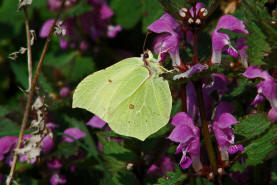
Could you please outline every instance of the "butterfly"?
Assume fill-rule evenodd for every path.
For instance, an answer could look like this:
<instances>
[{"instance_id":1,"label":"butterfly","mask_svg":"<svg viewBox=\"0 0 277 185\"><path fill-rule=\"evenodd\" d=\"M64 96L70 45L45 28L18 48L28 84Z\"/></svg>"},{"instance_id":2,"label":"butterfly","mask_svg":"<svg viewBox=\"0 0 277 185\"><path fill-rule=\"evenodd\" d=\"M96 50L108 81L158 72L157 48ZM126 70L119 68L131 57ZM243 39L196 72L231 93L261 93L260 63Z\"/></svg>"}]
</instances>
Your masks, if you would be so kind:
<instances>
[{"instance_id":1,"label":"butterfly","mask_svg":"<svg viewBox=\"0 0 277 185\"><path fill-rule=\"evenodd\" d=\"M152 52L148 50L140 57L134 57L125 59L107 68L94 73L88 76L79 83L73 95L73 100L72 107L86 109L99 117L107 123L113 131L119 134L136 138L143 141L150 135L156 132L169 122L172 105L172 98L168 82L159 76L168 71L159 64L158 59L154 59Z\"/></svg>"}]
</instances>

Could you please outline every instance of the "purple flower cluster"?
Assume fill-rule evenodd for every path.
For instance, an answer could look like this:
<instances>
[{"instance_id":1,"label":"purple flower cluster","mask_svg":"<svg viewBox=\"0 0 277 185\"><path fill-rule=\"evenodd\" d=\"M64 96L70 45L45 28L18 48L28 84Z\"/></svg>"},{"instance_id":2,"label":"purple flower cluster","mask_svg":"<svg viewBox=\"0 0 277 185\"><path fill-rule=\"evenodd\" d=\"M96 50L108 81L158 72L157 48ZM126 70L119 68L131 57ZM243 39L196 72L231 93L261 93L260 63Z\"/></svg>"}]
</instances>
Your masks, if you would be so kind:
<instances>
[{"instance_id":1,"label":"purple flower cluster","mask_svg":"<svg viewBox=\"0 0 277 185\"><path fill-rule=\"evenodd\" d=\"M263 70L258 67L254 66L251 66L247 68L247 69L243 74L246 78L251 79L260 78L264 80L258 84L257 87L257 92L258 92L251 104L252 106L257 104L261 102L266 98L269 102L271 106L271 108L269 112L268 111L268 116L273 122L277 121L277 95L275 79L271 76L270 76L266 70Z\"/></svg>"},{"instance_id":2,"label":"purple flower cluster","mask_svg":"<svg viewBox=\"0 0 277 185\"><path fill-rule=\"evenodd\" d=\"M188 83L186 88L187 98L187 113L181 112L177 114L172 118L171 123L175 127L171 133L169 139L179 144L176 150L176 154L182 152L182 157L179 165L183 168L188 168L191 164L195 171L198 172L202 169L202 164L200 158L200 133L199 129L196 125L201 123L198 107L196 93L193 83ZM213 117L212 114L215 100L209 95L216 90L219 95L219 97L227 91L228 91L227 85L229 82L225 76L220 74L213 74L213 86L208 86L203 83L203 94L205 102L205 106L207 114L207 118L210 123L210 127L213 131L214 134L217 141L221 159L223 161L229 161L229 154L233 154L239 151L242 152L244 149L242 145L236 145L234 142L235 137L231 126L237 123L236 118L231 114L234 110L233 106L227 102L222 102L218 104L215 108L215 113Z\"/></svg>"},{"instance_id":3,"label":"purple flower cluster","mask_svg":"<svg viewBox=\"0 0 277 185\"><path fill-rule=\"evenodd\" d=\"M65 34L60 36L60 47L63 49L69 48L74 48L78 47L82 50L87 50L89 46L89 42L85 39L81 33L84 32L94 41L101 37L106 36L113 38L118 34L122 29L120 25L111 25L111 18L114 14L108 5L104 0L88 0L88 6L90 6L94 9L77 16L68 18L64 20L61 29L65 30ZM41 29L40 34L41 39L47 37L54 20L50 19L45 22ZM50 11L56 11L61 5L61 0L49 0L48 2ZM69 8L78 2L75 0L67 0L66 3L66 7Z\"/></svg>"},{"instance_id":4,"label":"purple flower cluster","mask_svg":"<svg viewBox=\"0 0 277 185\"><path fill-rule=\"evenodd\" d=\"M190 64L183 64L180 57L179 50L179 46L183 38L183 34L182 29L186 31L186 39L189 44L193 45L193 34L189 27L183 28L181 26L172 16L168 14L164 14L160 19L151 24L147 29L153 32L161 35L157 36L154 42L154 51L161 56L161 62L163 62L165 58L165 54L168 52L170 54L172 61L172 66L181 69L182 73L174 77L174 81L181 78L187 78L191 77L194 73L199 73L204 70L209 69L207 65L193 63L193 65ZM221 32L222 29L229 30L235 33L249 34L245 27L244 23L231 15L223 15L219 20L217 25L215 29L212 33L212 51L211 64L217 64L221 63L221 57L222 53L230 55L234 57L240 56L242 64L246 67L248 66L246 50L247 46L245 43L245 38L241 38L237 39L236 44L236 50L231 44L230 37L226 34ZM190 24L200 24L199 13L205 14L206 9L203 3L197 3L195 7L196 11L194 16L193 6L188 12L185 8L180 10L180 16L189 17L187 21L189 25ZM185 65L185 72L184 69L184 65Z\"/></svg>"}]
</instances>

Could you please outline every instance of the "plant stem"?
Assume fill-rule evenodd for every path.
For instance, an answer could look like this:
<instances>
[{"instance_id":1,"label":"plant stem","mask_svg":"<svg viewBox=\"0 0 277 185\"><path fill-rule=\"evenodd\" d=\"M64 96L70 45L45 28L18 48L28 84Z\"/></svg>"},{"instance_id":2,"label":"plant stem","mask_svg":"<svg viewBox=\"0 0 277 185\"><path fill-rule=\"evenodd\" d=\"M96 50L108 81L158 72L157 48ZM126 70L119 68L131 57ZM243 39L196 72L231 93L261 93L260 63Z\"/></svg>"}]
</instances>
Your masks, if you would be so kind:
<instances>
[{"instance_id":1,"label":"plant stem","mask_svg":"<svg viewBox=\"0 0 277 185\"><path fill-rule=\"evenodd\" d=\"M31 87L32 81L32 58L31 41L31 35L29 25L28 15L26 6L23 7L25 22L26 35L27 41L27 56L28 66L29 82L29 86L27 90L27 92L29 92Z\"/></svg>"},{"instance_id":2,"label":"plant stem","mask_svg":"<svg viewBox=\"0 0 277 185\"><path fill-rule=\"evenodd\" d=\"M198 44L197 39L197 33L195 30L193 33L193 47L194 55L192 61L193 64L197 64L198 62L198 57L197 46L198 48L197 42Z\"/></svg>"},{"instance_id":3,"label":"plant stem","mask_svg":"<svg viewBox=\"0 0 277 185\"><path fill-rule=\"evenodd\" d=\"M207 152L208 152L208 156L214 175L218 174L217 173L216 158L212 143L209 131L206 114L205 107L202 90L202 82L200 81L196 81L198 82L194 82L195 87L197 95L197 100L200 113L201 121L202 125L201 130L204 140Z\"/></svg>"},{"instance_id":4,"label":"plant stem","mask_svg":"<svg viewBox=\"0 0 277 185\"><path fill-rule=\"evenodd\" d=\"M182 84L181 87L181 94L180 92L181 96L181 102L182 100L181 105L182 103L181 108L182 111L187 113L187 100L186 85L188 84Z\"/></svg>"},{"instance_id":5,"label":"plant stem","mask_svg":"<svg viewBox=\"0 0 277 185\"><path fill-rule=\"evenodd\" d=\"M34 78L32 81L30 90L29 92L27 101L23 118L21 126L20 132L17 143L15 151L17 150L20 148L21 143L27 123L30 112L31 104L32 106L32 101L35 91L35 89L42 66L49 44L51 40L51 37L54 31L54 28L59 17L62 11L66 0L63 0L62 3L61 7L60 7L56 17L52 25L46 41L36 70ZM14 155L10 172L8 178L7 176L6 184L9 185L12 181L14 174L18 158L18 154L15 152Z\"/></svg>"}]
</instances>

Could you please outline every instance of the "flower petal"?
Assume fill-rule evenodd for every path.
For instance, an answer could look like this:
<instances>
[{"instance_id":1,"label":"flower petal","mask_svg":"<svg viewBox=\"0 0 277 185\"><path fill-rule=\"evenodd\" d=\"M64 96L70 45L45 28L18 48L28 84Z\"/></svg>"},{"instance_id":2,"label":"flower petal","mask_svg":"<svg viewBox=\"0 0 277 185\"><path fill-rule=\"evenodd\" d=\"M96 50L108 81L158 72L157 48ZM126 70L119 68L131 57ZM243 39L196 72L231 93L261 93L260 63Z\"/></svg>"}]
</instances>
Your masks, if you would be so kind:
<instances>
[{"instance_id":1,"label":"flower petal","mask_svg":"<svg viewBox=\"0 0 277 185\"><path fill-rule=\"evenodd\" d=\"M216 110L214 120L218 120L220 116L224 113L230 113L234 112L235 109L230 103L226 102L220 102L222 103L218 104Z\"/></svg>"},{"instance_id":2,"label":"flower petal","mask_svg":"<svg viewBox=\"0 0 277 185\"><path fill-rule=\"evenodd\" d=\"M179 125L175 127L168 138L173 141L175 142L186 143L188 141L193 137L194 137L194 134L191 128L187 126L182 124L183 125Z\"/></svg>"},{"instance_id":3,"label":"flower petal","mask_svg":"<svg viewBox=\"0 0 277 185\"><path fill-rule=\"evenodd\" d=\"M102 120L102 119L97 116L94 116L85 124L95 128L103 128L105 126L106 122Z\"/></svg>"},{"instance_id":4,"label":"flower petal","mask_svg":"<svg viewBox=\"0 0 277 185\"><path fill-rule=\"evenodd\" d=\"M235 117L229 113L224 113L219 116L219 117L213 124L217 126L217 127L222 129L227 128L237 123L237 121Z\"/></svg>"},{"instance_id":5,"label":"flower petal","mask_svg":"<svg viewBox=\"0 0 277 185\"><path fill-rule=\"evenodd\" d=\"M199 73L203 71L208 69L208 67L209 66L200 64L196 64L194 65L189 69L185 72L174 76L173 79L173 80L177 80L183 78L189 78L194 74Z\"/></svg>"},{"instance_id":6,"label":"flower petal","mask_svg":"<svg viewBox=\"0 0 277 185\"><path fill-rule=\"evenodd\" d=\"M248 34L248 31L247 31L243 22L243 21L238 20L237 18L231 15L225 15L221 17L218 22L216 28L216 30L223 29L231 30L233 32L237 33L241 33Z\"/></svg>"},{"instance_id":7,"label":"flower petal","mask_svg":"<svg viewBox=\"0 0 277 185\"><path fill-rule=\"evenodd\" d=\"M51 27L54 22L54 19L50 19L46 21L43 25L40 31L40 36L41 38L45 38L49 36L48 35L50 31Z\"/></svg>"},{"instance_id":8,"label":"flower petal","mask_svg":"<svg viewBox=\"0 0 277 185\"><path fill-rule=\"evenodd\" d=\"M156 21L149 26L148 27L147 29L153 32L158 33L169 33L173 34L175 33L174 29L176 29L179 25L177 21L170 15L168 14L164 14L161 18Z\"/></svg>"},{"instance_id":9,"label":"flower petal","mask_svg":"<svg viewBox=\"0 0 277 185\"><path fill-rule=\"evenodd\" d=\"M178 113L172 118L171 123L171 124L175 126L182 125L186 123L190 125L193 125L193 120L184 112L180 112Z\"/></svg>"},{"instance_id":10,"label":"flower petal","mask_svg":"<svg viewBox=\"0 0 277 185\"><path fill-rule=\"evenodd\" d=\"M184 151L183 154L179 164L182 168L182 169L186 169L187 168L192 164L192 160L187 156L186 157L186 153Z\"/></svg>"},{"instance_id":11,"label":"flower petal","mask_svg":"<svg viewBox=\"0 0 277 185\"><path fill-rule=\"evenodd\" d=\"M72 137L77 140L82 138L86 136L85 135L80 129L74 128L69 128L65 130L64 133L65 134L66 134ZM66 142L69 142L70 143L74 141L70 138L65 136L63 136L63 140Z\"/></svg>"},{"instance_id":12,"label":"flower petal","mask_svg":"<svg viewBox=\"0 0 277 185\"><path fill-rule=\"evenodd\" d=\"M205 4L204 4L200 2L199 1L196 5L196 15L198 15L198 13L201 8L205 7ZM195 17L193 8L194 7L190 8L190 13L192 17Z\"/></svg>"},{"instance_id":13,"label":"flower petal","mask_svg":"<svg viewBox=\"0 0 277 185\"><path fill-rule=\"evenodd\" d=\"M268 112L268 116L269 118L272 122L276 122L277 120L277 108L273 108L269 110L271 111Z\"/></svg>"}]
</instances>

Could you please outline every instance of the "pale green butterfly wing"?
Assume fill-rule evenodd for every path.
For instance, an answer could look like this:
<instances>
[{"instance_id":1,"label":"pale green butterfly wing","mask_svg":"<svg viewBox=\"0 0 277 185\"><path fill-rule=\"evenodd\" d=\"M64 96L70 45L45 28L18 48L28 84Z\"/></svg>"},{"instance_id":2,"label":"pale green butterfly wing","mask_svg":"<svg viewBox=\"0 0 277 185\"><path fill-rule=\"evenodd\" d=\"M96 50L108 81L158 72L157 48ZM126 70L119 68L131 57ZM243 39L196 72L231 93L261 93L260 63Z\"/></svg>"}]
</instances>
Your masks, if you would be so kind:
<instances>
[{"instance_id":1,"label":"pale green butterfly wing","mask_svg":"<svg viewBox=\"0 0 277 185\"><path fill-rule=\"evenodd\" d=\"M95 114L108 123L112 130L120 134L137 138L143 140L147 137L161 128L168 122L171 109L172 100L168 84L168 82L154 74L150 75L149 70L144 65L143 61L139 58L128 58L104 70L95 73L85 78L77 87L73 96L73 103L72 108L76 107L83 108Z\"/></svg>"},{"instance_id":2,"label":"pale green butterfly wing","mask_svg":"<svg viewBox=\"0 0 277 185\"><path fill-rule=\"evenodd\" d=\"M85 109L95 114L108 123L108 118L107 112L110 106L114 103L118 101L123 101L127 97L134 93L136 89L142 85L144 81L148 78L148 71L146 68L142 67L143 63L139 58L128 58L109 67L103 70L101 70L90 75L80 82L75 91L73 97L73 101L72 106L73 108L77 107Z\"/></svg>"},{"instance_id":3,"label":"pale green butterfly wing","mask_svg":"<svg viewBox=\"0 0 277 185\"><path fill-rule=\"evenodd\" d=\"M145 140L148 136L154 133L167 124L170 116L172 101L171 95L169 87L168 82L159 77L154 77L146 80L144 83L133 95L117 106L112 106L109 113L109 126L116 132L123 135L130 136L137 138L141 140Z\"/></svg>"}]
</instances>

